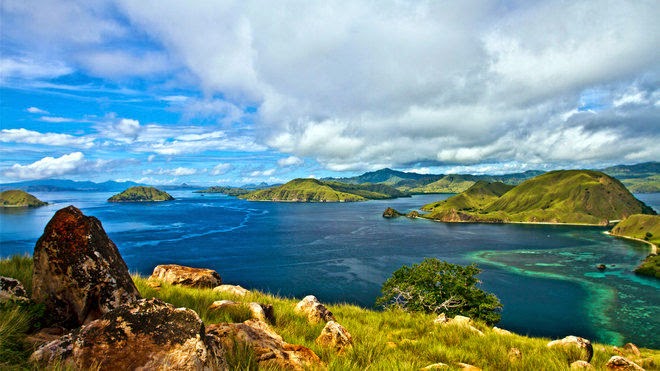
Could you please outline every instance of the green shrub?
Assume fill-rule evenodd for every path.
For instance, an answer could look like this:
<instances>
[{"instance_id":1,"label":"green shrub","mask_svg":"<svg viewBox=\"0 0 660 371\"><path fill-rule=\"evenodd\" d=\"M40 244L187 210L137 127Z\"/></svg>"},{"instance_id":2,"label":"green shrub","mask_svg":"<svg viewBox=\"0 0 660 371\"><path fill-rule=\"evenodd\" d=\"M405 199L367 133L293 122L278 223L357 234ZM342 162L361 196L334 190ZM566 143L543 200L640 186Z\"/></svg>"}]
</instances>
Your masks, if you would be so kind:
<instances>
[{"instance_id":1,"label":"green shrub","mask_svg":"<svg viewBox=\"0 0 660 371\"><path fill-rule=\"evenodd\" d=\"M497 323L501 317L500 313L502 305L497 297L482 290L477 287L479 280L475 277L481 270L474 265L464 266L452 264L433 258L427 258L422 263L413 265L412 267L404 266L399 269L382 285L382 296L377 299L376 304L388 308L399 308L405 311L432 313L445 313L449 316L462 315L481 320L490 324Z\"/></svg>"}]
</instances>

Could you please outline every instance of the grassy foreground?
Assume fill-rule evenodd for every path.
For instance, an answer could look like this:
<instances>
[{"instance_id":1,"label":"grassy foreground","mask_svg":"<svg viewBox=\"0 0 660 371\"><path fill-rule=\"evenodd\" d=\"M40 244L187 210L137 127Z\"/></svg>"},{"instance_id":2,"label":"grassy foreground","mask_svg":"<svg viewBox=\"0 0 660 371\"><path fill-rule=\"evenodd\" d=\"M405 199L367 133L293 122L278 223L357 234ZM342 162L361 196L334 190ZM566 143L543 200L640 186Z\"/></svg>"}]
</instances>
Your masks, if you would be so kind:
<instances>
[{"instance_id":1,"label":"grassy foreground","mask_svg":"<svg viewBox=\"0 0 660 371\"><path fill-rule=\"evenodd\" d=\"M157 297L178 307L187 307L196 311L206 324L221 322L242 322L250 316L247 308L215 313L206 310L213 301L227 299L238 301L268 303L274 305L275 321L273 327L287 342L306 346L315 351L331 370L417 370L428 365L440 362L450 365L451 369L459 369L458 362L474 365L486 370L565 370L569 368L569 354L560 350L546 348L548 338L535 338L517 335L500 335L481 322L474 325L485 334L480 335L466 327L433 325L433 315L395 311L374 311L347 304L327 305L340 323L353 335L354 347L342 354L318 346L314 341L323 328L323 324L309 325L306 319L295 314L293 309L298 300L279 297L254 291L242 298L214 292L210 289L194 289L162 284L158 290L147 285L146 278L134 274L133 278L143 298ZM0 369L32 369L27 360L33 349L25 340L28 332L39 326L40 313L38 306L19 307L13 303L0 306ZM21 280L29 291L32 268L31 257L14 257L0 261L0 275L13 277ZM228 357L231 369L258 369L254 356L247 348L235 347L235 352ZM647 369L656 369L660 364L660 350L641 349L642 357L626 356ZM604 365L611 356L617 354L611 345L594 344L594 356L591 362L597 369L604 369ZM513 361L509 359L510 348L517 348L522 354L521 358Z\"/></svg>"}]
</instances>

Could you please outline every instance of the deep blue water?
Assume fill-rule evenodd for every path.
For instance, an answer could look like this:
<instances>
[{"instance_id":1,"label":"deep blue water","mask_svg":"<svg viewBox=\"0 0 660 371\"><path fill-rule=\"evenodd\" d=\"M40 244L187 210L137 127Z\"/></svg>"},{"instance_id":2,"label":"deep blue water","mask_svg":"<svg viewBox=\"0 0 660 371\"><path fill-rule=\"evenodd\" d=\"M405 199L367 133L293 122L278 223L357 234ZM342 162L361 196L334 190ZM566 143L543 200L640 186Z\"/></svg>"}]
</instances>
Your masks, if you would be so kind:
<instances>
[{"instance_id":1,"label":"deep blue water","mask_svg":"<svg viewBox=\"0 0 660 371\"><path fill-rule=\"evenodd\" d=\"M523 334L556 337L572 334L615 344L631 341L642 346L660 348L658 309L660 305L658 280L634 276L631 271L648 253L648 247L640 243L606 236L604 228L539 225L448 224L403 218L385 219L380 215L388 205L402 211L414 210L424 204L444 198L449 195L426 195L392 200L339 204L312 204L249 202L222 195L200 195L187 190L170 192L178 199L171 202L147 204L117 204L104 202L111 193L68 192L35 193L38 198L55 204L43 208L0 211L0 257L32 252L36 241L56 210L71 204L100 219L131 270L148 276L156 264L175 263L218 270L225 282L288 296L315 295L324 302L350 302L371 308L382 284L400 265L417 263L426 257L436 257L454 263L466 264L477 262L483 271L480 276L483 288L497 295L505 306L500 326ZM637 196L660 210L660 194ZM600 262L610 266L603 274L594 269Z\"/></svg>"}]
</instances>

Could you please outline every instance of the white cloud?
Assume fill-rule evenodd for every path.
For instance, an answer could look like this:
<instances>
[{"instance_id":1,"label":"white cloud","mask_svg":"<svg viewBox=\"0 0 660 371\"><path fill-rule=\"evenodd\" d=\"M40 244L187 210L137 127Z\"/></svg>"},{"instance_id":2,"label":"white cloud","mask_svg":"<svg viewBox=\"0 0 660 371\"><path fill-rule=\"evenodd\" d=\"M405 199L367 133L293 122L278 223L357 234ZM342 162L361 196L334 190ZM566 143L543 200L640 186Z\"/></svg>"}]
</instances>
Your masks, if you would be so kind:
<instances>
[{"instance_id":1,"label":"white cloud","mask_svg":"<svg viewBox=\"0 0 660 371\"><path fill-rule=\"evenodd\" d=\"M157 170L151 170L151 169L143 171L143 175L158 175L181 176L185 176L197 174L198 170L194 168L177 167L172 169L163 169L161 168Z\"/></svg>"},{"instance_id":2,"label":"white cloud","mask_svg":"<svg viewBox=\"0 0 660 371\"><path fill-rule=\"evenodd\" d=\"M127 52L119 50L111 51L98 51L81 54L77 57L83 67L93 75L115 78L121 78L135 76L139 76L143 77L166 72L171 69L172 61L169 61L166 55L156 52L147 52L137 55L131 54Z\"/></svg>"},{"instance_id":3,"label":"white cloud","mask_svg":"<svg viewBox=\"0 0 660 371\"><path fill-rule=\"evenodd\" d=\"M61 62L57 61L51 61L47 62L34 60L26 58L0 58L0 83L4 83L8 80L17 78L26 79L53 78L69 74L74 70ZM7 19L3 16L3 22Z\"/></svg>"},{"instance_id":4,"label":"white cloud","mask_svg":"<svg viewBox=\"0 0 660 371\"><path fill-rule=\"evenodd\" d=\"M26 109L27 112L37 114L49 114L49 112L45 110L41 109L37 107L30 107Z\"/></svg>"},{"instance_id":5,"label":"white cloud","mask_svg":"<svg viewBox=\"0 0 660 371\"><path fill-rule=\"evenodd\" d=\"M1 131L0 142L11 143L16 143L37 144L53 146L68 146L86 148L91 148L94 144L94 138L87 136L78 137L66 134L54 133L42 133L21 128L19 129L4 129Z\"/></svg>"},{"instance_id":6,"label":"white cloud","mask_svg":"<svg viewBox=\"0 0 660 371\"><path fill-rule=\"evenodd\" d=\"M83 152L74 152L57 158L51 157L45 157L33 163L26 165L15 164L8 169L4 171L4 176L16 179L39 179L78 173L93 171L99 171L108 162L100 161L91 161L85 160Z\"/></svg>"},{"instance_id":7,"label":"white cloud","mask_svg":"<svg viewBox=\"0 0 660 371\"><path fill-rule=\"evenodd\" d=\"M213 168L210 172L210 174L215 176L224 174L228 172L228 171L232 169L232 165L228 163L220 163L213 167Z\"/></svg>"},{"instance_id":8,"label":"white cloud","mask_svg":"<svg viewBox=\"0 0 660 371\"><path fill-rule=\"evenodd\" d=\"M280 167L295 166L303 164L303 160L295 156L290 156L288 157L277 160L279 161L277 162Z\"/></svg>"},{"instance_id":9,"label":"white cloud","mask_svg":"<svg viewBox=\"0 0 660 371\"><path fill-rule=\"evenodd\" d=\"M71 122L76 121L73 119L64 117L50 116L43 116L39 118L40 121L52 123L60 123Z\"/></svg>"},{"instance_id":10,"label":"white cloud","mask_svg":"<svg viewBox=\"0 0 660 371\"><path fill-rule=\"evenodd\" d=\"M274 169L270 169L258 171L253 171L250 173L250 177L254 178L258 178L269 177L273 175L275 173L276 169L272 168Z\"/></svg>"}]
</instances>

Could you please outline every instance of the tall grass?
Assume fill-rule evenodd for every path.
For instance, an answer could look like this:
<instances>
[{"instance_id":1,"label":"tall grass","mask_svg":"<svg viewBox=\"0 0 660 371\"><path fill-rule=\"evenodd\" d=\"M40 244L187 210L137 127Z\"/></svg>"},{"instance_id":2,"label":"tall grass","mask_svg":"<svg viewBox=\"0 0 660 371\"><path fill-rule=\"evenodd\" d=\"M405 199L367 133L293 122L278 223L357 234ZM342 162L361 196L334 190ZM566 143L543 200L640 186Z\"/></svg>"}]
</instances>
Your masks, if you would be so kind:
<instances>
[{"instance_id":1,"label":"tall grass","mask_svg":"<svg viewBox=\"0 0 660 371\"><path fill-rule=\"evenodd\" d=\"M340 354L331 349L320 347L315 341L325 324L308 324L306 318L295 313L294 308L298 300L271 295L253 291L244 298L207 289L195 289L161 284L159 288L148 286L146 278L134 275L133 280L144 298L157 297L178 307L185 307L195 310L206 324L225 322L242 322L250 317L249 309L245 306L214 311L207 309L214 301L226 299L238 302L256 302L274 305L275 319L271 327L289 343L303 345L313 350L331 370L417 370L428 365L440 362L447 364L453 369L458 369L457 362L472 364L486 370L568 370L571 351L547 348L548 339L515 335L499 335L482 322L475 325L484 335L465 327L449 325L433 325L434 315L397 311L374 311L347 304L327 305L340 323L350 332L354 341L353 347ZM15 306L0 306L0 369L11 368L28 368L27 359L31 351L23 341L27 333L38 324L40 313ZM259 366L254 352L244 344L238 342L226 353L226 360L231 369L244 370L255 370ZM25 256L0 261L0 275L22 277L25 283L31 265ZM660 350L642 349L642 356L625 355L647 369L658 369L660 365ZM611 345L594 344L594 356L591 362L597 369L605 369L604 365L611 356L617 354ZM516 348L523 354L520 359L509 360L510 348Z\"/></svg>"}]
</instances>

